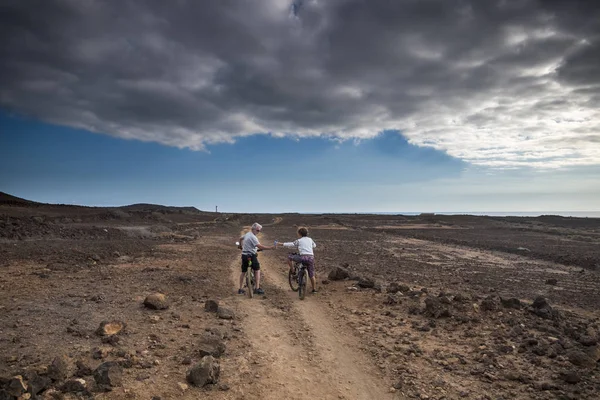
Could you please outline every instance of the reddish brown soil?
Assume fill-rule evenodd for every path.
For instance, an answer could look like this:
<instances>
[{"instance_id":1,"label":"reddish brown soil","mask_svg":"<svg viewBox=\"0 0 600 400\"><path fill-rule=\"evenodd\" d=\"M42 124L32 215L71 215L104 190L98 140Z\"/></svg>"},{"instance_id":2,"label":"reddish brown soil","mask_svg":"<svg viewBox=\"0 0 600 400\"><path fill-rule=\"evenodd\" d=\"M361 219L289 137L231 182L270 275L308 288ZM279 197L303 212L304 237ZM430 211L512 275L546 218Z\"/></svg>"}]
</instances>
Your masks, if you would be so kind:
<instances>
[{"instance_id":1,"label":"reddish brown soil","mask_svg":"<svg viewBox=\"0 0 600 400\"><path fill-rule=\"evenodd\" d=\"M0 378L34 372L43 377L55 356L66 356L73 373L77 360L93 368L112 359L124 365L122 383L103 393L90 374L81 374L88 388L86 393L65 393L60 381L53 382L39 395L68 398L165 399L193 398L240 399L322 398L327 399L415 398L444 399L598 399L600 392L600 313L600 220L555 217L527 218L362 216L358 215L227 215L147 205L112 209L41 205L6 198L0 210ZM244 227L256 220L264 224L262 243L294 239L297 225L307 225L318 246L316 250L319 293L301 301L287 286L285 250L266 251L260 254L266 295L249 298L236 295L239 252L233 244ZM207 331L220 331L227 349L219 359L221 370L219 383L201 388L186 387L186 373L200 358L200 342ZM106 340L94 333L103 320L121 320L127 325L115 341ZM149 310L142 305L144 298L155 291L165 294L171 306L165 310ZM235 312L233 320L221 319L203 309L210 298ZM353 279L322 283L330 270L345 264ZM545 313L531 306L538 296L545 297L553 311ZM508 309L500 299L518 298L523 306ZM392 282L407 286L397 293L386 293ZM363 285L371 280L374 288L358 288L358 277Z\"/></svg>"}]
</instances>

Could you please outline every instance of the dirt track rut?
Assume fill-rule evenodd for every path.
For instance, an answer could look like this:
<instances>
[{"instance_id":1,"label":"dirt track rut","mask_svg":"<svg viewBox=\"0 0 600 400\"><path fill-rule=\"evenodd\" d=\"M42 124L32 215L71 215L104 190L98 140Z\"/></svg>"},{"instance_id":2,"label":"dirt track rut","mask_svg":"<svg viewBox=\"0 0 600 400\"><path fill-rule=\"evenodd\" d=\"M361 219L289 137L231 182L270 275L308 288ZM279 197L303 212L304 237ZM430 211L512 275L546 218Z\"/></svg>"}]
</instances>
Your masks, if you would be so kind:
<instances>
[{"instance_id":1,"label":"dirt track rut","mask_svg":"<svg viewBox=\"0 0 600 400\"><path fill-rule=\"evenodd\" d=\"M358 349L358 341L341 327L334 325L333 320L328 314L319 295L309 296L303 301L298 300L298 295L289 289L285 267L282 263L283 250L275 252L264 251L260 256L261 269L266 277L264 287L267 295L253 297L241 296L237 297L238 309L246 316L243 321L244 330L250 342L249 351L255 355L258 364L255 387L245 398L278 399L388 399L397 398L392 394L367 356ZM235 259L231 266L233 282L237 284L239 277L239 260Z\"/></svg>"}]
</instances>

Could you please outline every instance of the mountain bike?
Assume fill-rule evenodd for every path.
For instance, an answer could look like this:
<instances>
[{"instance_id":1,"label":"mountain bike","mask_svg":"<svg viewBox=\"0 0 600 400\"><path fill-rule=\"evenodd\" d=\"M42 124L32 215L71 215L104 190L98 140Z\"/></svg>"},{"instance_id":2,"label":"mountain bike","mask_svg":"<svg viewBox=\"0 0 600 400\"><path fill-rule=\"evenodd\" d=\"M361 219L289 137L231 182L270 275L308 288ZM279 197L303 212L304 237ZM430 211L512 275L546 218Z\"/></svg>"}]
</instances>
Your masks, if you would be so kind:
<instances>
[{"instance_id":1,"label":"mountain bike","mask_svg":"<svg viewBox=\"0 0 600 400\"><path fill-rule=\"evenodd\" d=\"M304 263L300 262L294 262L291 270L288 274L288 279L290 287L293 291L298 291L299 297L302 300L304 300L306 293L307 287L307 283L309 279L307 267ZM299 253L290 253L293 255L297 255Z\"/></svg>"},{"instance_id":2,"label":"mountain bike","mask_svg":"<svg viewBox=\"0 0 600 400\"><path fill-rule=\"evenodd\" d=\"M245 289L246 287L249 298L253 298L254 290L256 283L254 274L254 270L252 268L252 260L250 259L248 263L248 268L246 272L244 283L244 287ZM239 248L240 244L241 243L237 242L236 243L236 244ZM256 250L259 251L261 250Z\"/></svg>"}]
</instances>

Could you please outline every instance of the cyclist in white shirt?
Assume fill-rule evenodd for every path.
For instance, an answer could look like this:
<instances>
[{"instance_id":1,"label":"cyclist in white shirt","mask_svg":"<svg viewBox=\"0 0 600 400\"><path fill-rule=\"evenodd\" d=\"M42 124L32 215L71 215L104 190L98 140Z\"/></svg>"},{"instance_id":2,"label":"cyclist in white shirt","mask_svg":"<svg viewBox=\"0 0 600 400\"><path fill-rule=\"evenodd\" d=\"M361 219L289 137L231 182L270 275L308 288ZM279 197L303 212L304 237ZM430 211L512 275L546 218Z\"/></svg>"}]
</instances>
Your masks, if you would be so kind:
<instances>
[{"instance_id":1,"label":"cyclist in white shirt","mask_svg":"<svg viewBox=\"0 0 600 400\"><path fill-rule=\"evenodd\" d=\"M293 267L293 262L301 262L307 266L307 270L311 281L312 289L312 293L317 293L316 287L315 266L315 262L313 249L316 247L316 243L308 236L308 230L304 227L300 227L297 232L298 235L298 239L291 242L285 242L280 245L290 248L297 248L299 253L300 254L290 254L288 257L288 264L291 272Z\"/></svg>"}]
</instances>

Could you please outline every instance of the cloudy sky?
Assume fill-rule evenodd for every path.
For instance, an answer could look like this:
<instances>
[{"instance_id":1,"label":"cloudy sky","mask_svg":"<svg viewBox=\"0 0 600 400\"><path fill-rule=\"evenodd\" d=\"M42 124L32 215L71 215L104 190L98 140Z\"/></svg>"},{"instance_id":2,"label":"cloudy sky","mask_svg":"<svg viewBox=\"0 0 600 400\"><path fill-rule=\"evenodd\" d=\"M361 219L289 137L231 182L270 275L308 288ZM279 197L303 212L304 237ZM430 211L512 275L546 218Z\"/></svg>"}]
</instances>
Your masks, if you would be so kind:
<instances>
[{"instance_id":1,"label":"cloudy sky","mask_svg":"<svg viewBox=\"0 0 600 400\"><path fill-rule=\"evenodd\" d=\"M150 202L232 211L380 211L600 211L600 3L596 1L522 0L224 0L188 1L0 0L0 190L41 201L103 205Z\"/></svg>"}]
</instances>

